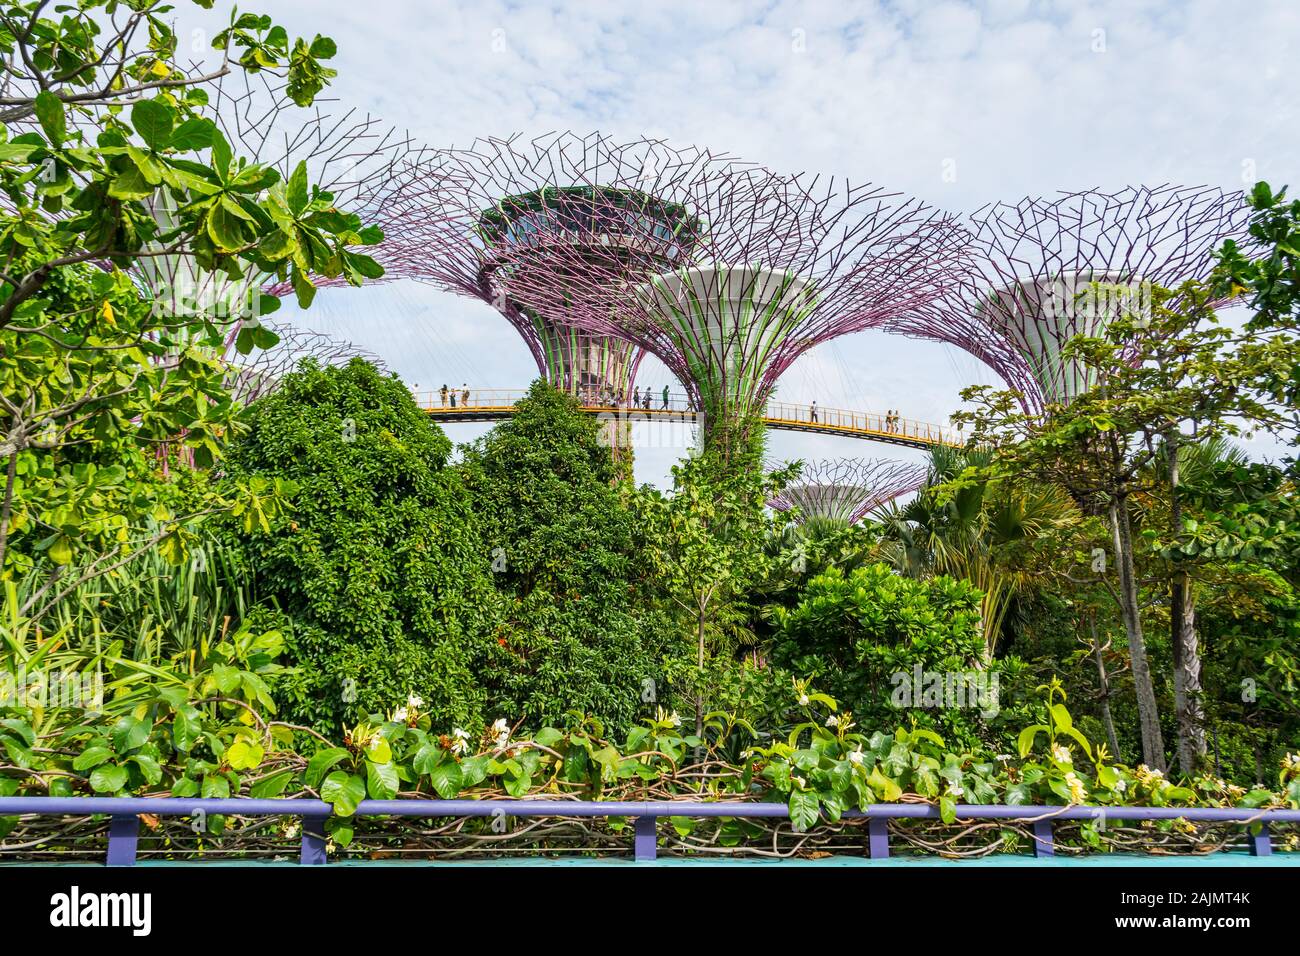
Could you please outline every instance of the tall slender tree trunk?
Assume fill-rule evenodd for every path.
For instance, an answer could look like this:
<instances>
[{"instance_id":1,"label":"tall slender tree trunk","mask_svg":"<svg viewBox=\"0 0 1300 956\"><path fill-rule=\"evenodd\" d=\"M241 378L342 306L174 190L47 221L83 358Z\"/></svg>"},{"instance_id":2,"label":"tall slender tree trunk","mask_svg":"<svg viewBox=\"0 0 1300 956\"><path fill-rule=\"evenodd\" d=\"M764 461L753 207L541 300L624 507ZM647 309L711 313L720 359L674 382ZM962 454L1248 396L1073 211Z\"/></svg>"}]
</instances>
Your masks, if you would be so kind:
<instances>
[{"instance_id":1,"label":"tall slender tree trunk","mask_svg":"<svg viewBox=\"0 0 1300 956\"><path fill-rule=\"evenodd\" d=\"M0 507L0 572L3 572L5 558L7 550L8 529L11 516L16 476L17 450L9 454L7 459L6 474L3 496L3 503Z\"/></svg>"},{"instance_id":2,"label":"tall slender tree trunk","mask_svg":"<svg viewBox=\"0 0 1300 956\"><path fill-rule=\"evenodd\" d=\"M705 625L706 621L705 610L701 607L697 621L697 681L695 733L696 737L703 737L704 694L703 685L703 674L705 654Z\"/></svg>"},{"instance_id":3,"label":"tall slender tree trunk","mask_svg":"<svg viewBox=\"0 0 1300 956\"><path fill-rule=\"evenodd\" d=\"M1171 586L1171 636L1173 656L1175 701L1178 735L1177 748L1180 771L1189 776L1195 773L1207 751L1201 681L1201 662L1198 637L1195 625L1194 592L1185 572L1179 572Z\"/></svg>"},{"instance_id":4,"label":"tall slender tree trunk","mask_svg":"<svg viewBox=\"0 0 1300 956\"><path fill-rule=\"evenodd\" d=\"M1144 762L1150 767L1163 771L1167 768L1156 697L1149 665L1140 615L1138 588L1132 548L1131 527L1128 516L1126 495L1118 495L1110 501L1109 510L1119 575L1120 606L1129 646L1129 653L1138 711Z\"/></svg>"},{"instance_id":5,"label":"tall slender tree trunk","mask_svg":"<svg viewBox=\"0 0 1300 956\"><path fill-rule=\"evenodd\" d=\"M1089 620L1093 655L1098 674L1099 686L1099 700L1101 715L1109 746L1114 760L1124 762L1121 751L1110 705L1111 689L1100 642L1097 634L1096 617L1095 612L1090 614Z\"/></svg>"},{"instance_id":6,"label":"tall slender tree trunk","mask_svg":"<svg viewBox=\"0 0 1300 956\"><path fill-rule=\"evenodd\" d=\"M1201 661L1195 623L1194 592L1186 570L1175 570L1170 584L1170 632L1174 677L1178 764L1182 773L1189 776L1195 773L1206 751L1203 705L1201 699ZM1182 519L1180 489L1179 434L1172 430L1165 435L1171 502L1171 534L1175 540L1182 535Z\"/></svg>"}]
</instances>

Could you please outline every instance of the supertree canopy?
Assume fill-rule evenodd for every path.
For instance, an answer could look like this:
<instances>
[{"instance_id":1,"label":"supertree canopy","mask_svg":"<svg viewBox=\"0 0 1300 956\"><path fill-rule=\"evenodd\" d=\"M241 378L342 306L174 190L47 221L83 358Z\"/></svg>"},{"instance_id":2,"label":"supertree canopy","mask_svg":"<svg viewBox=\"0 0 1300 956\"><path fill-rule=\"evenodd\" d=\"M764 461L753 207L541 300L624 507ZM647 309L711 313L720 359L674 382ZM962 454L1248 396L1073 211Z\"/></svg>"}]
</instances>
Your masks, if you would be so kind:
<instances>
[{"instance_id":1,"label":"supertree canopy","mask_svg":"<svg viewBox=\"0 0 1300 956\"><path fill-rule=\"evenodd\" d=\"M417 161L421 150L407 137L374 117L326 103L307 109L298 108L284 96L282 82L266 74L239 74L208 84L210 116L237 154L250 162L274 169L286 181L300 163L305 164L311 181L330 194L335 207L359 214L366 223L380 226L387 238L368 252L388 269L384 279L398 278L398 258L392 254L400 238L400 223L390 215L397 208L388 202L399 170ZM142 258L136 266L137 278L148 292L177 315L204 313L220 327L258 324L258 293L280 298L294 291L288 281L277 281L271 270L241 262L240 274L201 269L191 249ZM164 231L175 226L176 212L185 197L169 190L159 190L152 202L155 217ZM346 276L312 276L312 285L319 287L348 284Z\"/></svg>"},{"instance_id":2,"label":"supertree canopy","mask_svg":"<svg viewBox=\"0 0 1300 956\"><path fill-rule=\"evenodd\" d=\"M674 210L671 255L631 255L612 266L608 257L588 257L564 235L549 235L499 253L497 270L509 298L591 334L623 338L656 355L684 384L704 418L704 443L726 454L753 446L759 432L752 426L781 374L812 345L836 336L882 325L893 316L932 301L964 254L961 229L921 204L869 185L856 187L802 176L781 176L761 168L731 163L691 164L692 174L660 183L654 193L661 207ZM624 214L613 197L599 190L591 192L587 214L592 222L607 222Z\"/></svg>"},{"instance_id":3,"label":"supertree canopy","mask_svg":"<svg viewBox=\"0 0 1300 956\"><path fill-rule=\"evenodd\" d=\"M962 282L925 307L890 322L889 328L907 335L957 345L984 361L1021 395L1025 410L1035 414L1051 404L1066 404L1097 383L1097 370L1061 353L1074 336L1101 336L1112 319L1124 314L1139 326L1151 316L1153 286L1173 290L1187 280L1204 277L1212 267L1214 251L1227 239L1245 240L1250 212L1243 195L1210 187L1132 187L1114 194L1093 190L1063 194L1053 199L1026 199L1016 204L994 203L970 215L971 257Z\"/></svg>"},{"instance_id":4,"label":"supertree canopy","mask_svg":"<svg viewBox=\"0 0 1300 956\"><path fill-rule=\"evenodd\" d=\"M235 400L246 405L273 393L279 386L284 376L294 371L304 360L311 359L324 366L341 366L359 357L384 370L384 363L377 356L346 341L318 332L272 321L268 323L279 339L276 345L241 356L229 346L224 359L229 369L228 384Z\"/></svg>"},{"instance_id":5,"label":"supertree canopy","mask_svg":"<svg viewBox=\"0 0 1300 956\"><path fill-rule=\"evenodd\" d=\"M556 133L525 142L520 138L476 140L469 148L440 150L408 183L425 194L423 214L409 211L405 221L419 223L407 269L425 280L491 304L507 318L524 339L545 379L562 390L628 394L641 352L615 329L583 329L569 319L572 301L539 292L539 287L562 281L584 285L583 276L599 276L605 296L624 286L627 276L668 269L688 255L698 236L700 224L674 197L690 190L690 184L732 161L699 149L672 150L657 140L641 139L623 143L601 134Z\"/></svg>"},{"instance_id":6,"label":"supertree canopy","mask_svg":"<svg viewBox=\"0 0 1300 956\"><path fill-rule=\"evenodd\" d=\"M926 469L923 465L884 460L854 459L833 459L810 462L804 465L799 479L770 501L769 506L780 512L798 508L802 520L825 518L852 524L891 500L919 489L925 481Z\"/></svg>"}]
</instances>

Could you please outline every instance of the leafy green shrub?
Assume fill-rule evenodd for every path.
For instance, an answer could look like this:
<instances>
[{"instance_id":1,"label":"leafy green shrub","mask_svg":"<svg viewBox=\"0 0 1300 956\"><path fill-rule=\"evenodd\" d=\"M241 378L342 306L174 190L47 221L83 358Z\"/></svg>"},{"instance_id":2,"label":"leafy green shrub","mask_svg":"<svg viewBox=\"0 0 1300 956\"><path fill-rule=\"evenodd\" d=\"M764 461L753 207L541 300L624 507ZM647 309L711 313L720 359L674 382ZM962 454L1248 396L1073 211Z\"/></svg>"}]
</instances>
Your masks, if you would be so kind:
<instances>
[{"instance_id":1,"label":"leafy green shrub","mask_svg":"<svg viewBox=\"0 0 1300 956\"><path fill-rule=\"evenodd\" d=\"M527 731L500 721L477 734L433 722L419 697L346 727L334 739L321 739L272 716L274 687L288 676L277 667L281 634L243 628L212 646L191 673L112 657L100 661L111 676L103 703L92 711L43 705L9 697L0 706L0 795L158 795L256 798L317 796L333 805L328 829L337 848L352 843L358 805L365 799L554 795L556 787L573 796L599 800L682 799L763 800L787 803L793 824L803 829L839 822L844 811L918 796L939 806L944 826L957 826L956 804L1300 807L1300 756L1288 754L1276 776L1276 789L1247 790L1207 778L1177 783L1150 769L1113 764L1074 729L1058 684L1048 688L1045 723L1019 733L1019 756L950 748L937 733L921 728L863 733L831 697L797 683L799 722L789 734L769 736L728 714L709 714L702 737L684 733L680 716L660 711L616 739L596 720L562 730L550 727ZM291 839L291 833L267 833L268 824L207 816L203 838L234 850ZM680 838L711 827L700 839L713 851L762 834L745 820L673 820ZM181 857L189 852L168 840L192 821L167 825L147 820L142 842ZM0 816L0 839L31 840L31 823ZM1216 836L1183 826L1187 850L1216 843ZM77 847L77 822L64 822L77 848L96 853L93 829ZM1101 850L1109 836L1086 827L1081 839ZM688 757L699 748L707 760L704 774ZM1015 849L1011 829L1002 830L1003 849Z\"/></svg>"},{"instance_id":2,"label":"leafy green shrub","mask_svg":"<svg viewBox=\"0 0 1300 956\"><path fill-rule=\"evenodd\" d=\"M492 716L537 723L558 722L568 710L594 714L614 726L627 727L644 714L662 680L659 657L672 634L663 616L654 609L654 586L637 518L625 499L635 491L618 486L609 448L600 441L600 424L579 412L575 400L539 380L517 405L515 415L466 449L462 471L472 507L493 557L493 581L508 603L503 622L495 633L481 677L491 702Z\"/></svg>"},{"instance_id":3,"label":"leafy green shrub","mask_svg":"<svg viewBox=\"0 0 1300 956\"><path fill-rule=\"evenodd\" d=\"M490 553L480 536L459 476L446 466L452 445L421 411L399 379L383 376L371 365L357 358L345 367L322 367L310 362L286 377L277 393L252 405L247 414L248 431L229 450L229 474L292 480L298 487L294 510L265 522L261 531L237 535L249 555L259 599L273 601L290 619L288 649L299 674L281 686L280 698L292 716L316 726L336 728L347 715L392 707L413 692L425 700L439 721L470 725L482 722L485 692L478 679L499 606L489 573Z\"/></svg>"},{"instance_id":4,"label":"leafy green shrub","mask_svg":"<svg viewBox=\"0 0 1300 956\"><path fill-rule=\"evenodd\" d=\"M834 565L808 583L793 608L774 608L777 632L773 647L773 661L788 671L804 675L844 704L863 726L885 728L897 725L905 712L918 726L937 728L969 744L989 735L986 722L1001 716L1000 661L986 672L981 671L984 645L980 625L980 592L969 583L942 576L921 580L900 576L884 564L870 564L845 572ZM998 677L997 692L989 699L969 684L962 684L956 706L946 697L932 701L929 696L939 678L946 693L950 675Z\"/></svg>"}]
</instances>

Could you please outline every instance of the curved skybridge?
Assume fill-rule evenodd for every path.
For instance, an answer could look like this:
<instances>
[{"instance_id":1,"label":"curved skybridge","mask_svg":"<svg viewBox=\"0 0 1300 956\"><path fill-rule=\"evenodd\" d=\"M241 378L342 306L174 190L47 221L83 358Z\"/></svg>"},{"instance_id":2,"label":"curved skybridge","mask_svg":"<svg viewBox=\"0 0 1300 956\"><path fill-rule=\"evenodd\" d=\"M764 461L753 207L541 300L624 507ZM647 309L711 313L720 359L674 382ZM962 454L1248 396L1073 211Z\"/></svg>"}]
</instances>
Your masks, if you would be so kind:
<instances>
[{"instance_id":1,"label":"curved skybridge","mask_svg":"<svg viewBox=\"0 0 1300 956\"><path fill-rule=\"evenodd\" d=\"M923 449L941 445L960 447L965 441L957 430L926 422L874 413L792 403L768 401L761 421L766 427L777 430L812 432ZM462 388L449 388L445 398L440 390L415 392L416 401L436 420L452 422L493 421L512 417L516 403L528 393L522 389ZM662 391L652 393L649 404L635 404L629 399L620 404L597 394L579 395L582 410L591 414L635 422L697 422L700 413L692 408L687 394L670 392L665 404Z\"/></svg>"}]
</instances>

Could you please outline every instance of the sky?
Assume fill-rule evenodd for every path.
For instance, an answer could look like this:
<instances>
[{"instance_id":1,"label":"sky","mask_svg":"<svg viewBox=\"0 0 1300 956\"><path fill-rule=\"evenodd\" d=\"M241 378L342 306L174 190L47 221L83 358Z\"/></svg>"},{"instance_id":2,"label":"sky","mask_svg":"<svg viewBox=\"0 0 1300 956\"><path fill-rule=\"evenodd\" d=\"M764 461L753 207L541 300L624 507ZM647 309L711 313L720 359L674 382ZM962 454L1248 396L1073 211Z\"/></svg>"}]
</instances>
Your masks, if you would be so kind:
<instances>
[{"instance_id":1,"label":"sky","mask_svg":"<svg viewBox=\"0 0 1300 956\"><path fill-rule=\"evenodd\" d=\"M1295 50L1300 49L1300 4L1292 0L1158 0L972 0L868 2L617 2L517 3L420 0L264 0L248 5L270 14L294 35L326 33L340 45L330 97L383 118L435 147L468 145L478 136L597 130L626 139L646 135L722 150L782 172L815 172L904 191L952 212L970 212L986 203L1085 188L1167 183L1241 188L1261 178L1278 185L1296 181L1300 137L1294 105ZM308 313L281 315L301 325L343 337L378 355L411 385L523 388L537 374L531 356L506 321L484 303L402 281L377 288L325 290ZM865 332L820 345L798 361L779 382L780 399L877 412L898 408L907 417L946 424L965 385L1000 383L984 365L957 348ZM917 461L921 453L842 438L773 432L768 453L777 458L880 457ZM688 439L677 433L637 433L636 478L662 485ZM648 358L637 380L657 390L672 379L660 363ZM465 442L484 431L483 425L447 425L450 438ZM1244 443L1257 458L1278 455L1278 446L1259 440Z\"/></svg>"}]
</instances>

